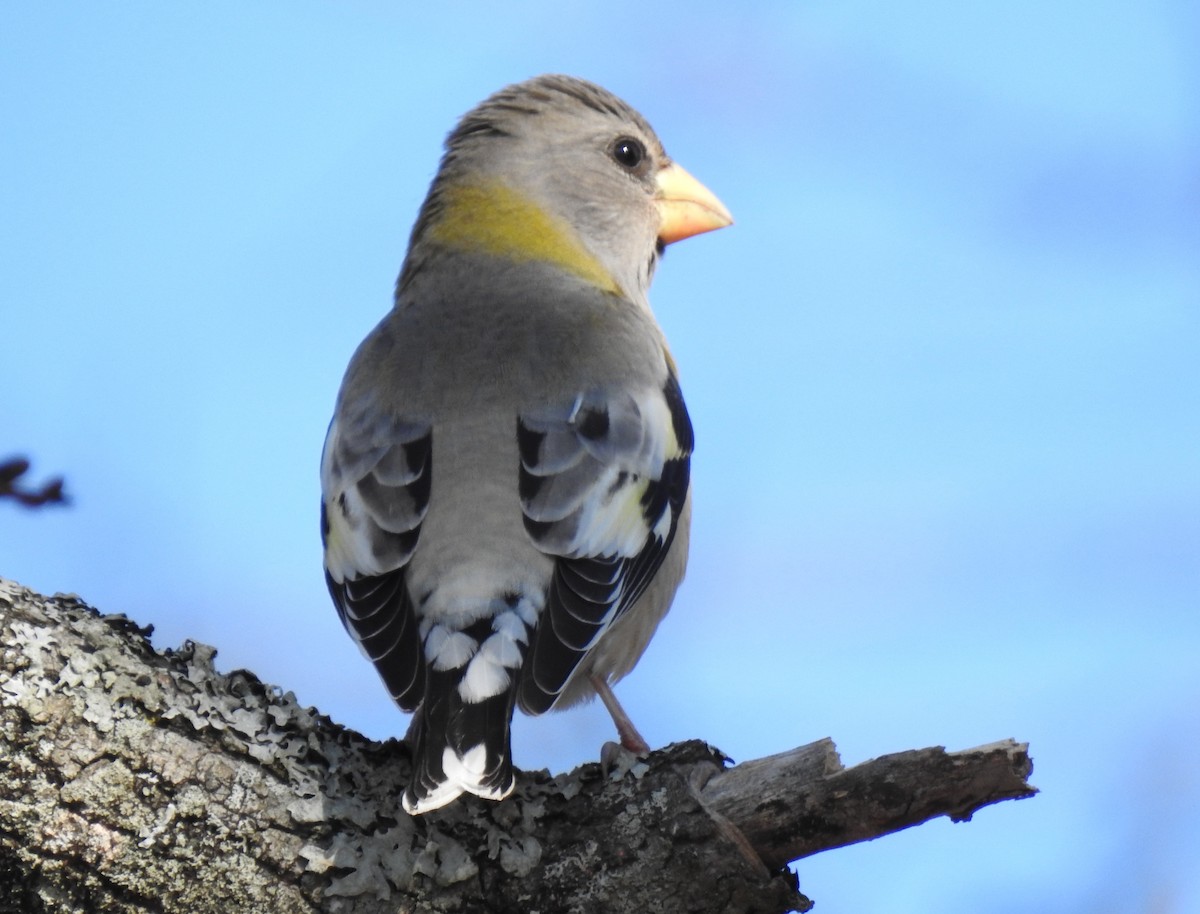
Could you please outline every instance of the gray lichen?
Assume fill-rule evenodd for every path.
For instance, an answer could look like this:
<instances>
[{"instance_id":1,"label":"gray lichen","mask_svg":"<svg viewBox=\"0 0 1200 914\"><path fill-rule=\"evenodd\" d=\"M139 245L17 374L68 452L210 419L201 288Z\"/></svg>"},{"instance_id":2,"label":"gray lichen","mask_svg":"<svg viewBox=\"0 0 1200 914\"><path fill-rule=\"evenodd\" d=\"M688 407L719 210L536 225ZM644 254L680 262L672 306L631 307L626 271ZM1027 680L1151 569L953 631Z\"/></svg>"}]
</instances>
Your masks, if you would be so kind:
<instances>
[{"instance_id":1,"label":"gray lichen","mask_svg":"<svg viewBox=\"0 0 1200 914\"><path fill-rule=\"evenodd\" d=\"M6 818L40 821L46 852L78 856L96 869L95 882L121 892L217 909L209 887L200 887L186 874L200 853L220 871L260 868L274 901L302 911L326 893L389 896L393 886L411 886L415 871L412 844L417 830L397 804L404 764L363 767L354 762L367 742L296 703L294 694L267 687L244 670L224 675L214 668L215 649L189 642L181 650L155 654L142 631L119 618L103 618L72 597L45 598L0 579L0 617L5 647L0 669L0 705L15 754L0 781ZM275 873L316 875L290 900L280 897ZM147 870L129 858L150 850L160 856L161 864ZM27 724L41 729L42 739L22 740L17 732ZM392 745L376 749L403 758L403 747Z\"/></svg>"}]
</instances>

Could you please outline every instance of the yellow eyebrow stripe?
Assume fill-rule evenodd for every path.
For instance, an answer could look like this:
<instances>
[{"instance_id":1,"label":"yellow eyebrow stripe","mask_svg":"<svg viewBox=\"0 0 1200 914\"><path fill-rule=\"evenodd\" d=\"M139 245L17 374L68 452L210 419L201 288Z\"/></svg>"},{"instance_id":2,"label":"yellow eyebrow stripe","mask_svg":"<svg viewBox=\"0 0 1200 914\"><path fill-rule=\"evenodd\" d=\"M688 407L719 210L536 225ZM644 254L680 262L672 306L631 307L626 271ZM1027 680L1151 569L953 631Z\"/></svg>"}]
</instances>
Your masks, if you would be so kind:
<instances>
[{"instance_id":1,"label":"yellow eyebrow stripe","mask_svg":"<svg viewBox=\"0 0 1200 914\"><path fill-rule=\"evenodd\" d=\"M428 229L430 239L449 247L482 252L519 261L539 261L553 264L606 291L618 294L622 291L596 258L584 247L568 224L552 216L527 198L501 183L454 185L443 190L441 196L443 207L440 217Z\"/></svg>"}]
</instances>

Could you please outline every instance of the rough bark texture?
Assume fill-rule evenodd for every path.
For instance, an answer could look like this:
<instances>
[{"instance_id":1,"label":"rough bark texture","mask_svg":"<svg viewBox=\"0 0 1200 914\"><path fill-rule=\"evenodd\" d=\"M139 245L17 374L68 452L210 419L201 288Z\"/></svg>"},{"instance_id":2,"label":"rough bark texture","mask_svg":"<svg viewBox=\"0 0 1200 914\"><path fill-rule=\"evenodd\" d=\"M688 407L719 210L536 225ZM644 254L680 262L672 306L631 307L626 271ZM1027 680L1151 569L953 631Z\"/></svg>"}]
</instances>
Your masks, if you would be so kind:
<instances>
[{"instance_id":1,"label":"rough bark texture","mask_svg":"<svg viewBox=\"0 0 1200 914\"><path fill-rule=\"evenodd\" d=\"M403 742L369 742L244 671L223 675L213 670L213 649L194 644L158 654L141 628L121 616L102 616L71 596L43 597L0 578L0 912L438 912L738 912L782 912L809 908L785 865L789 859L892 831L941 814L962 818L989 802L1032 794L1026 748L1010 742L954 755L934 749L885 757L844 770L828 741L729 769L721 755L698 741L672 746L606 774L593 764L561 776L526 771L513 797L499 804L468 800L414 820L398 804L411 761Z\"/></svg>"},{"instance_id":2,"label":"rough bark texture","mask_svg":"<svg viewBox=\"0 0 1200 914\"><path fill-rule=\"evenodd\" d=\"M889 754L845 770L831 740L826 739L778 755L747 762L717 774L705 783L700 795L704 804L734 823L767 867L773 867L826 850L879 837L945 814L955 821L968 821L976 810L1004 799L1020 799L1037 793L1026 781L1033 771L1027 745L1008 740L949 754L942 746Z\"/></svg>"}]
</instances>

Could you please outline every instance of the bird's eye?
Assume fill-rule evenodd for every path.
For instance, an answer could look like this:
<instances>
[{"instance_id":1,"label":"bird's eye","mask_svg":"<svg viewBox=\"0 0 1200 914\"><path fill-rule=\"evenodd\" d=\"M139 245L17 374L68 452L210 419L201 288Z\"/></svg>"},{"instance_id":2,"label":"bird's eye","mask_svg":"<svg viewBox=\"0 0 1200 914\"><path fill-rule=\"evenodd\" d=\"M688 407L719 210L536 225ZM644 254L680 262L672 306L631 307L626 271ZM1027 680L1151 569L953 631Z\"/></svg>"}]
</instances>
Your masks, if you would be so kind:
<instances>
[{"instance_id":1,"label":"bird's eye","mask_svg":"<svg viewBox=\"0 0 1200 914\"><path fill-rule=\"evenodd\" d=\"M631 171L635 170L643 161L646 155L646 150L642 143L636 139L627 136L616 139L611 149L611 154L615 161L623 167Z\"/></svg>"}]
</instances>

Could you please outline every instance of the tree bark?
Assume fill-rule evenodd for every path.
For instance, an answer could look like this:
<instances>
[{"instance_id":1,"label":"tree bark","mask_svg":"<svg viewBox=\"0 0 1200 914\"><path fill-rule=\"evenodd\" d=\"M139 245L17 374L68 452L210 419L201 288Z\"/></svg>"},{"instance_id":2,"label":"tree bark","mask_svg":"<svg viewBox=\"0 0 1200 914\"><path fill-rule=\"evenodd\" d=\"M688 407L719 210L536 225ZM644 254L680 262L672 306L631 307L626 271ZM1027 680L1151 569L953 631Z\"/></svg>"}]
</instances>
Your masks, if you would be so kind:
<instances>
[{"instance_id":1,"label":"tree bark","mask_svg":"<svg viewBox=\"0 0 1200 914\"><path fill-rule=\"evenodd\" d=\"M1027 746L1009 741L951 754L939 748L897 753L844 769L830 740L729 768L722 754L698 741L674 745L605 772L595 763L562 775L524 771L513 796L499 804L467 799L420 818L407 817L398 803L411 763L403 741L371 742L242 670L224 675L213 670L214 649L189 642L179 650L155 652L145 630L121 616L103 616L71 596L44 597L0 578L0 914L10 911L101 912L365 912L535 912L579 914L637 912L783 912L810 908L785 864L792 859L895 831L943 814L962 821L987 803L1033 795Z\"/></svg>"}]
</instances>

